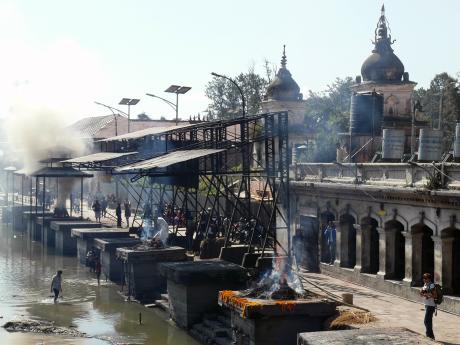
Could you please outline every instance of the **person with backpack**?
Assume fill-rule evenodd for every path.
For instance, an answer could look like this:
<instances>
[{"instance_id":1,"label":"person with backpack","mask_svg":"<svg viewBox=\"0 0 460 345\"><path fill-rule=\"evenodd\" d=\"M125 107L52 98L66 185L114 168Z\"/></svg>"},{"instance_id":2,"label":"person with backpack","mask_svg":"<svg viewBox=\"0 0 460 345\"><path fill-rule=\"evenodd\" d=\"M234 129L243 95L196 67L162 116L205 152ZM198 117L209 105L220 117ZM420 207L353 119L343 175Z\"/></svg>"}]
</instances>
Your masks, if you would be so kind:
<instances>
[{"instance_id":1,"label":"person with backpack","mask_svg":"<svg viewBox=\"0 0 460 345\"><path fill-rule=\"evenodd\" d=\"M425 311L425 315L424 322L426 330L426 336L434 340L435 338L433 331L433 326L432 322L433 316L436 310L436 301L438 301L438 297L437 290L438 289L432 281L431 273L423 273L423 280L424 284L420 292L420 296L424 298Z\"/></svg>"}]
</instances>

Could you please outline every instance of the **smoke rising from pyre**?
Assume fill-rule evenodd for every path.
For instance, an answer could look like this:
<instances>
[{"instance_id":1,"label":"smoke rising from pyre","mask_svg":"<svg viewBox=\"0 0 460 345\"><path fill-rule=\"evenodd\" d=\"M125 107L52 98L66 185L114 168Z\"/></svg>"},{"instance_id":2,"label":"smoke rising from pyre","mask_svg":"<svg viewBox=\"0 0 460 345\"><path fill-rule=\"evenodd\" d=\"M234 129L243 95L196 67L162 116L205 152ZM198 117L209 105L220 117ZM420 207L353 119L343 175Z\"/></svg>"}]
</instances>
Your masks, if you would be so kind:
<instances>
[{"instance_id":1,"label":"smoke rising from pyre","mask_svg":"<svg viewBox=\"0 0 460 345\"><path fill-rule=\"evenodd\" d=\"M27 173L31 173L40 167L40 161L53 156L58 157L78 156L84 154L89 148L81 138L80 134L66 126L61 116L52 110L42 109L34 109L29 107L19 106L12 110L12 115L6 122L6 133L11 150L15 152L22 161L23 166Z\"/></svg>"}]
</instances>

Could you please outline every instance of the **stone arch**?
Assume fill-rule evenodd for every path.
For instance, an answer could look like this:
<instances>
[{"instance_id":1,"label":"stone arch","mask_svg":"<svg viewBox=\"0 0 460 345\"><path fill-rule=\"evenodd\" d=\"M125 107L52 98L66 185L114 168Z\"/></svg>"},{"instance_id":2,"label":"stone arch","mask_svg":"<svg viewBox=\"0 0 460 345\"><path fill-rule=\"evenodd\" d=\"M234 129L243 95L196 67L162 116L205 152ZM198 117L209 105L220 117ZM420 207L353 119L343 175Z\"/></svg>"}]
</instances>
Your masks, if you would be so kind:
<instances>
[{"instance_id":1,"label":"stone arch","mask_svg":"<svg viewBox=\"0 0 460 345\"><path fill-rule=\"evenodd\" d=\"M417 286L422 286L422 277L423 273L431 273L434 277L434 243L432 237L434 233L430 227L423 223L419 223L411 226L412 246L412 276L413 284Z\"/></svg>"},{"instance_id":2,"label":"stone arch","mask_svg":"<svg viewBox=\"0 0 460 345\"><path fill-rule=\"evenodd\" d=\"M320 213L320 225L319 223L320 231L320 242L321 246L320 250L321 258L321 262L332 263L335 258L335 251L331 253L331 250L335 250L332 248L330 248L326 237L324 234L325 229L330 221L335 222L337 218L335 212L333 212L329 209L328 209Z\"/></svg>"},{"instance_id":3,"label":"stone arch","mask_svg":"<svg viewBox=\"0 0 460 345\"><path fill-rule=\"evenodd\" d=\"M423 214L421 215L412 219L408 221L408 230L412 231L412 229L416 226L421 224L426 225L433 231L433 235L437 235L438 231L438 228L435 222L428 218Z\"/></svg>"},{"instance_id":4,"label":"stone arch","mask_svg":"<svg viewBox=\"0 0 460 345\"><path fill-rule=\"evenodd\" d=\"M385 101L385 105L387 109L387 114L391 116L395 116L399 115L398 107L399 101L398 97L394 96L396 95L391 94L391 95L387 97Z\"/></svg>"},{"instance_id":5,"label":"stone arch","mask_svg":"<svg viewBox=\"0 0 460 345\"><path fill-rule=\"evenodd\" d=\"M356 218L349 213L345 213L340 216L338 229L340 233L340 245L338 242L337 246L340 246L340 266L348 268L353 268L356 263L356 231L355 226L356 222Z\"/></svg>"},{"instance_id":6,"label":"stone arch","mask_svg":"<svg viewBox=\"0 0 460 345\"><path fill-rule=\"evenodd\" d=\"M356 220L360 219L358 214L348 203L347 207L344 208L340 210L338 214L343 216L347 214L351 216Z\"/></svg>"},{"instance_id":7,"label":"stone arch","mask_svg":"<svg viewBox=\"0 0 460 345\"><path fill-rule=\"evenodd\" d=\"M384 227L385 235L385 268L386 278L398 280L402 280L405 275L405 240L403 233L405 230L403 223L395 219L393 219L386 222Z\"/></svg>"},{"instance_id":8,"label":"stone arch","mask_svg":"<svg viewBox=\"0 0 460 345\"><path fill-rule=\"evenodd\" d=\"M460 295L460 229L453 227L449 227L442 230L440 234L441 236L438 251L441 250L441 268L442 270L441 275L442 279L441 283L446 293L450 293L456 295Z\"/></svg>"},{"instance_id":9,"label":"stone arch","mask_svg":"<svg viewBox=\"0 0 460 345\"><path fill-rule=\"evenodd\" d=\"M379 271L379 237L378 230L379 224L375 218L368 216L365 217L360 220L361 230L361 272L375 274Z\"/></svg>"}]
</instances>

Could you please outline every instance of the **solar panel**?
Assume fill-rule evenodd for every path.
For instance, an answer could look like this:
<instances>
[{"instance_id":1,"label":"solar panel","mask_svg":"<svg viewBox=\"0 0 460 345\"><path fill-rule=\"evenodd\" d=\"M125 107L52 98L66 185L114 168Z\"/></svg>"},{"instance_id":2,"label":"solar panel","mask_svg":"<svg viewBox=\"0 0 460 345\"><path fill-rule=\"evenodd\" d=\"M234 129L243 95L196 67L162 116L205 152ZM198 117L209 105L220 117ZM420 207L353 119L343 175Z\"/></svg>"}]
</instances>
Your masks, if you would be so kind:
<instances>
[{"instance_id":1,"label":"solar panel","mask_svg":"<svg viewBox=\"0 0 460 345\"><path fill-rule=\"evenodd\" d=\"M179 94L184 94L190 90L192 88L190 87L182 86L184 87L181 87L175 92Z\"/></svg>"},{"instance_id":2,"label":"solar panel","mask_svg":"<svg viewBox=\"0 0 460 345\"><path fill-rule=\"evenodd\" d=\"M171 86L167 88L164 92L172 93L176 93L181 87L177 85L171 85Z\"/></svg>"},{"instance_id":3,"label":"solar panel","mask_svg":"<svg viewBox=\"0 0 460 345\"><path fill-rule=\"evenodd\" d=\"M130 100L129 98L124 98L118 103L121 105L125 105L129 104Z\"/></svg>"}]
</instances>

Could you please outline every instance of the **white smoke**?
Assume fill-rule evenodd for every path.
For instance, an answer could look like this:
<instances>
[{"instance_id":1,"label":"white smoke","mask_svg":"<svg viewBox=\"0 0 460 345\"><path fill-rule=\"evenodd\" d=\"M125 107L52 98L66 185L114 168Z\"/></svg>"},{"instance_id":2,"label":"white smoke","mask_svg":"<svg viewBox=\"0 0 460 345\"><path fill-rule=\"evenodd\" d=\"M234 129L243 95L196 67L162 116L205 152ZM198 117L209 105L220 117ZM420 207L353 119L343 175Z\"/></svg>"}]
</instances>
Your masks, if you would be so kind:
<instances>
[{"instance_id":1,"label":"white smoke","mask_svg":"<svg viewBox=\"0 0 460 345\"><path fill-rule=\"evenodd\" d=\"M88 148L78 133L70 129L63 123L62 116L52 110L38 109L28 106L20 105L11 111L13 115L6 120L5 128L8 141L10 148L20 156L25 170L29 173L39 169L39 161L54 155L64 157L69 155L74 156L83 155Z\"/></svg>"},{"instance_id":2,"label":"white smoke","mask_svg":"<svg viewBox=\"0 0 460 345\"><path fill-rule=\"evenodd\" d=\"M16 44L10 44L10 39L0 33L0 44L10 47L9 54L0 55L0 93L3 97L0 107L0 117L4 118L3 130L14 158L21 158L25 169L29 172L37 168L37 162L41 159L48 158L50 150L66 151L73 156L84 154L87 148L85 142L80 139L80 134L67 127L80 118L90 116L89 109L93 109L93 101L108 89L106 80L103 76L103 69L98 57L71 39L62 39L39 48L32 44L26 44L29 34L20 26L21 20L11 24L10 33L14 33Z\"/></svg>"}]
</instances>

